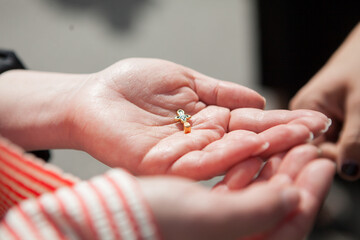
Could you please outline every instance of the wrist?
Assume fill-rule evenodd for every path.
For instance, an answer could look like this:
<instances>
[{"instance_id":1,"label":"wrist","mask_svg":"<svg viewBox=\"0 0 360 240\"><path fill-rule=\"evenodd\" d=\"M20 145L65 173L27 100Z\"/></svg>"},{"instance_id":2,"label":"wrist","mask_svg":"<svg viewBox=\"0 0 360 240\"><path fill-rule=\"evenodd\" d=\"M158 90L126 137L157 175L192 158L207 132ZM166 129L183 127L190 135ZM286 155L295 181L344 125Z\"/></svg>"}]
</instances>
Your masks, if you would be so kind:
<instances>
[{"instance_id":1,"label":"wrist","mask_svg":"<svg viewBox=\"0 0 360 240\"><path fill-rule=\"evenodd\" d=\"M115 144L114 139L116 135L116 142L121 142L126 141L124 130L118 127L121 125L121 116L118 118L119 109L126 113L126 107L128 100L120 94L122 86L119 79L123 77L123 74L113 71L102 71L84 76L81 84L70 99L71 105L67 110L67 120L69 128L69 135L73 144L71 148L85 151L97 159L103 159L102 155L97 153L105 151Z\"/></svg>"},{"instance_id":2,"label":"wrist","mask_svg":"<svg viewBox=\"0 0 360 240\"><path fill-rule=\"evenodd\" d=\"M73 144L71 137L71 131L72 125L70 115L73 97L86 75L69 74L49 73L21 70L14 70L3 73L0 77L0 134L27 150L59 148L71 148Z\"/></svg>"}]
</instances>

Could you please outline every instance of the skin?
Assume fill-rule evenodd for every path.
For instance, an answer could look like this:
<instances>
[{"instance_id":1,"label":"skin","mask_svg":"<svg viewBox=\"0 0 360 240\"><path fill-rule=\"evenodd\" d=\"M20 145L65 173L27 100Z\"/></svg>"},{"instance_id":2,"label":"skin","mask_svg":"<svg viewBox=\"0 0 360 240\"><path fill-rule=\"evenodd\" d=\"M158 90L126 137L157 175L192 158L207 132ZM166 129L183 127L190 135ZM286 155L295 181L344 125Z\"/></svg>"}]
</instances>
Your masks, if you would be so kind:
<instances>
[{"instance_id":1,"label":"skin","mask_svg":"<svg viewBox=\"0 0 360 240\"><path fill-rule=\"evenodd\" d=\"M9 71L0 76L0 116L0 133L27 150L46 148L71 148L85 151L104 163L113 167L124 167L136 175L173 174L197 180L208 179L223 173L238 163L250 157L266 157L310 140L312 135L316 136L328 128L328 119L322 114L311 110L291 111L282 110L274 111L263 111L265 99L252 90L234 83L214 79L180 65L159 59L125 59L100 72L80 75L23 71ZM191 116L192 133L184 134L182 124L175 121L176 112L180 107Z\"/></svg>"},{"instance_id":2,"label":"skin","mask_svg":"<svg viewBox=\"0 0 360 240\"><path fill-rule=\"evenodd\" d=\"M350 180L357 180L360 176L359 166L360 162L360 111L359 107L360 101L360 24L358 24L337 51L333 55L325 65L297 94L292 100L290 104L290 109L312 109L322 112L333 120L333 125L325 136L317 140L317 141L325 156L331 158L337 162L337 168L340 175L344 178Z\"/></svg>"},{"instance_id":3,"label":"skin","mask_svg":"<svg viewBox=\"0 0 360 240\"><path fill-rule=\"evenodd\" d=\"M289 149L322 134L329 126L328 118L323 114L309 110L288 111L284 110L263 111L265 100L257 93L245 87L232 83L214 79L182 66L158 59L125 59L100 72L92 74L67 74L26 71L8 71L0 77L0 134L26 149L69 148L84 150L109 166L121 166L136 174L147 175L171 174L199 180L226 173L225 179L212 191L183 178L171 176L141 177L138 183L165 239L230 239L239 238L262 239L298 239L309 231L310 225L330 184L335 168L326 160L317 159L311 148L300 154L284 153ZM192 133L184 134L181 123L174 123L175 111L180 107L191 115ZM253 177L260 169L262 160L270 159L257 180L252 182ZM316 178L311 177L316 173Z\"/></svg>"},{"instance_id":4,"label":"skin","mask_svg":"<svg viewBox=\"0 0 360 240\"><path fill-rule=\"evenodd\" d=\"M254 240L265 239L285 240L290 239L299 240L304 239L311 229L317 213L329 189L335 170L335 166L330 160L318 158L318 151L314 146L305 145L294 148L287 153L275 155L269 158L267 164L256 180L252 180L254 176L243 171L249 164L232 172L225 181L220 182L212 191L186 179L171 177L146 177L140 178L140 186L148 203L149 203L164 239L222 239L250 239ZM241 178L233 179L241 184L230 189L228 185L230 180L240 172ZM251 164L255 160L246 160Z\"/></svg>"}]
</instances>

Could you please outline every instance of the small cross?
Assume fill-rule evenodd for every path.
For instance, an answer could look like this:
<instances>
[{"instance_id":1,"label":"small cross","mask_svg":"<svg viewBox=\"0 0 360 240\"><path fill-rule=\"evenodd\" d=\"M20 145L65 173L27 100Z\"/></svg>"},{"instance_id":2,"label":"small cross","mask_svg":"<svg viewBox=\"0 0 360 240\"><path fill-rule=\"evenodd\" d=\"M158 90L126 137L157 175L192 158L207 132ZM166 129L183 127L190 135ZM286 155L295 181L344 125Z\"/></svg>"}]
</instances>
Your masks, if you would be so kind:
<instances>
[{"instance_id":1,"label":"small cross","mask_svg":"<svg viewBox=\"0 0 360 240\"><path fill-rule=\"evenodd\" d=\"M177 111L177 115L179 115L175 117L176 122L177 121L181 121L181 122L184 126L184 132L186 133L190 133L191 131L191 126L189 122L188 121L191 117L191 115L185 114L184 110L180 109L178 110Z\"/></svg>"}]
</instances>

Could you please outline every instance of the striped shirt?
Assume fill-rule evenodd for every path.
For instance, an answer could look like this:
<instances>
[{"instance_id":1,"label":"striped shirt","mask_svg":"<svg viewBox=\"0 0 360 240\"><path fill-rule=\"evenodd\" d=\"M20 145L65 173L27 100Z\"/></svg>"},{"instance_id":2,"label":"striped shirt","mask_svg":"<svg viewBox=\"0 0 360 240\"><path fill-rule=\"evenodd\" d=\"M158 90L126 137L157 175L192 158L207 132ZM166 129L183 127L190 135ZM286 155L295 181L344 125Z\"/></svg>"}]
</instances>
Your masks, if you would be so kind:
<instances>
[{"instance_id":1,"label":"striped shirt","mask_svg":"<svg viewBox=\"0 0 360 240\"><path fill-rule=\"evenodd\" d=\"M47 164L32 156L24 154L22 150L0 137L0 239L32 239L36 240L47 239L135 239L160 239L159 233L151 211L144 200L136 179L124 170L120 169L113 169L103 175L94 178L88 181L81 181L75 177L64 173L54 166Z\"/></svg>"}]
</instances>

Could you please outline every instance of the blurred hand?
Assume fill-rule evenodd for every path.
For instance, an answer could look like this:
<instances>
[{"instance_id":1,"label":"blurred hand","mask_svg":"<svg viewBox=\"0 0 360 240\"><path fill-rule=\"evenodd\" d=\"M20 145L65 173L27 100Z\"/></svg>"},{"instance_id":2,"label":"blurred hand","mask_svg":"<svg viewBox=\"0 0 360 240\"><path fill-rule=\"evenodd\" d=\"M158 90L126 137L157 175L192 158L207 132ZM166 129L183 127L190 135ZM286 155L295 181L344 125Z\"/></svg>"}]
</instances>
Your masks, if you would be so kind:
<instances>
[{"instance_id":1,"label":"blurred hand","mask_svg":"<svg viewBox=\"0 0 360 240\"><path fill-rule=\"evenodd\" d=\"M262 111L265 101L259 94L245 87L233 83L217 80L201 74L190 69L170 62L154 59L128 59L119 62L105 70L91 75L78 89L71 101L71 121L74 126L70 132L72 141L76 141L77 148L84 150L107 165L124 167L136 174L160 174L169 173L189 177L193 179L207 179L225 172L233 165L252 156L267 156L305 142L313 135L318 135L327 128L328 120L324 115L313 111ZM184 134L182 124L174 121L176 111L181 108L191 115L192 133Z\"/></svg>"},{"instance_id":2,"label":"blurred hand","mask_svg":"<svg viewBox=\"0 0 360 240\"><path fill-rule=\"evenodd\" d=\"M357 26L342 45L323 68L311 79L309 83L302 88L292 100L290 104L290 109L312 109L322 112L333 120L332 126L326 135L317 141L325 156L336 160L338 167L338 171L342 177L352 180L358 179L360 176L359 168L360 160L360 66L360 23Z\"/></svg>"},{"instance_id":3,"label":"blurred hand","mask_svg":"<svg viewBox=\"0 0 360 240\"><path fill-rule=\"evenodd\" d=\"M188 180L174 177L146 177L140 178L140 185L145 197L151 208L164 239L255 239L298 240L303 239L310 230L318 210L330 186L335 170L334 164L324 159L316 159L318 152L314 146L305 145L296 148L285 154L275 156L270 159L258 178L255 182L250 181L255 177L247 172L249 166L256 164L254 160L248 160L236 169L232 169L227 178L212 191ZM232 181L232 190L228 187Z\"/></svg>"}]
</instances>

